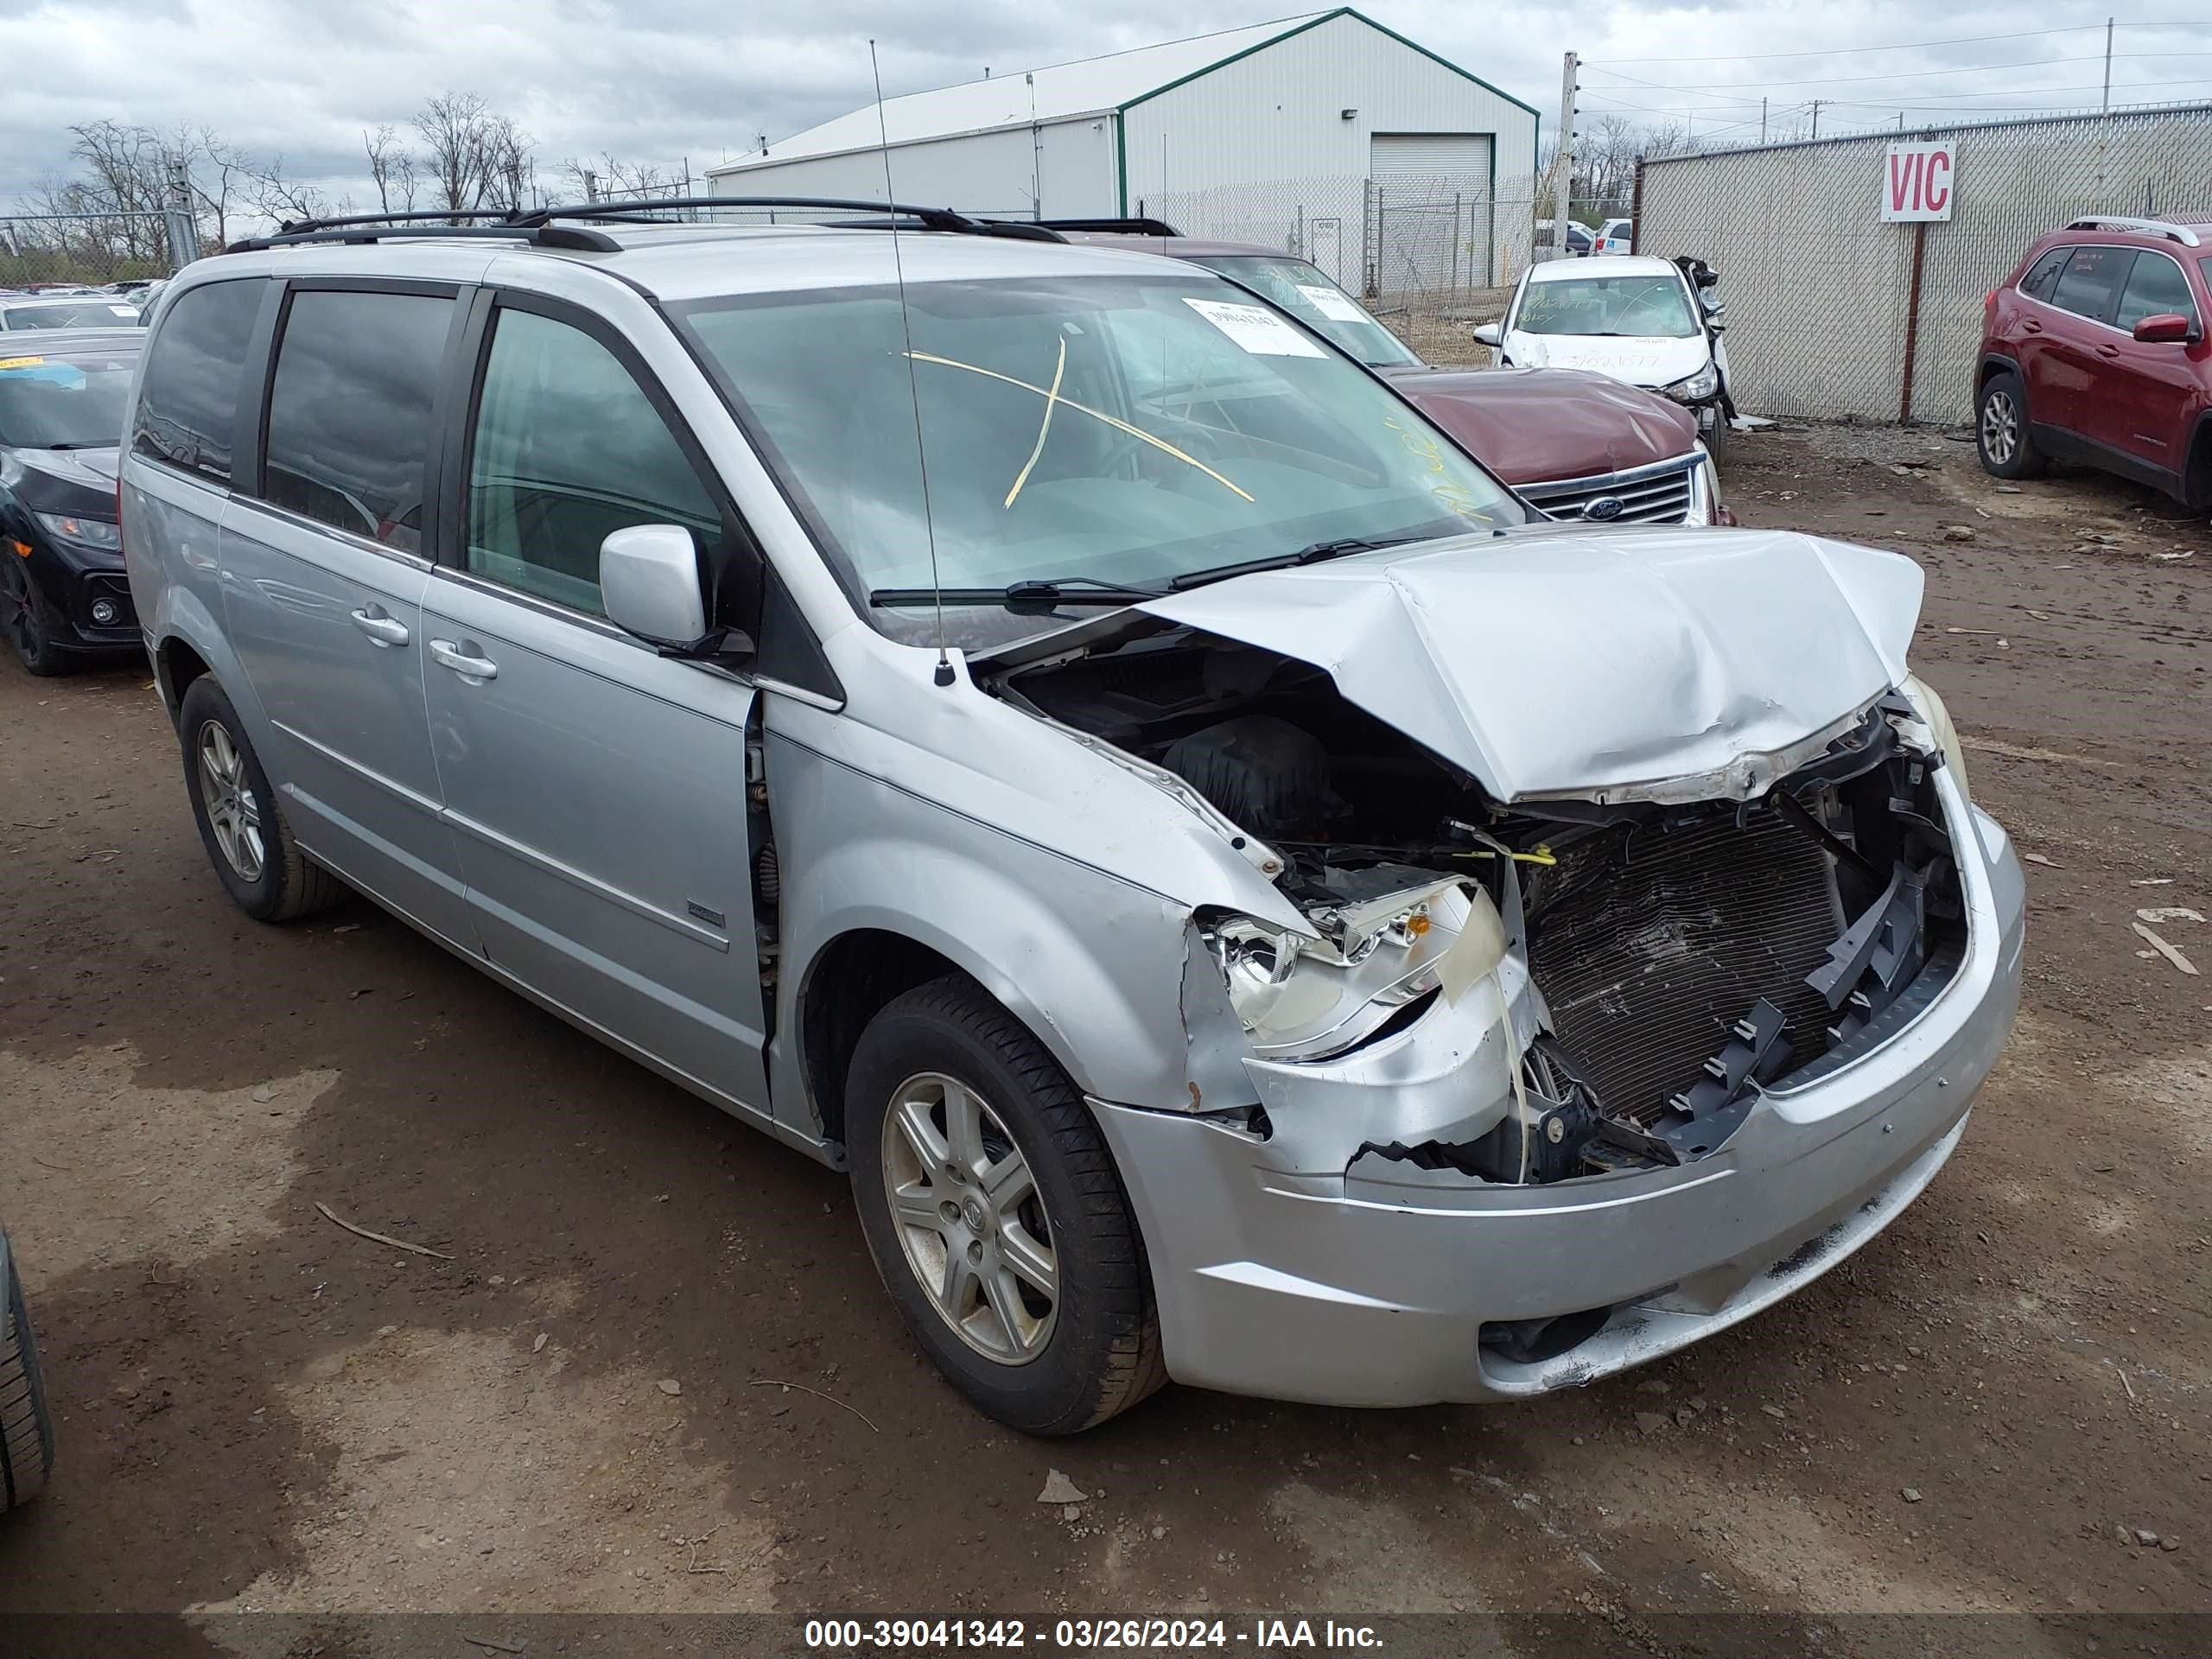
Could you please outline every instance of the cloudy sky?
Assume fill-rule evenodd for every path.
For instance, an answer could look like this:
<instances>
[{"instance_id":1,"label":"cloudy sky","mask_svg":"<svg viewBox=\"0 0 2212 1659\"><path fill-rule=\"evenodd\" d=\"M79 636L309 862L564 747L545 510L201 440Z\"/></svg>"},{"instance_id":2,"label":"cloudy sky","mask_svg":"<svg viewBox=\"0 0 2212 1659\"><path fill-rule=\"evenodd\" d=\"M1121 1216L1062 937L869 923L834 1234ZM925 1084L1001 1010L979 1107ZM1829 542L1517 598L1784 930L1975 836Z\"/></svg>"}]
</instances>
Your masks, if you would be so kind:
<instances>
[{"instance_id":1,"label":"cloudy sky","mask_svg":"<svg viewBox=\"0 0 2212 1659\"><path fill-rule=\"evenodd\" d=\"M535 137L541 171L607 151L630 163L702 166L855 107L869 98L868 37L878 38L887 92L906 92L1282 16L1282 0L1119 0L1110 10L1075 0L834 0L753 8L717 0L0 0L0 38L13 71L0 110L0 207L69 165L69 126L104 118L163 128L190 121L257 155L282 154L288 175L319 181L332 196L368 194L359 143L364 130L405 121L427 97L448 89L477 92ZM1725 142L1754 130L1762 94L1779 132L1822 99L1822 132L1915 119L2098 105L2103 71L2105 3L1940 7L1848 0L1817 7L1785 0L1694 6L1373 0L1367 13L1550 112L1558 102L1560 53L1572 47L1586 59L1583 106L1652 123L1688 120ZM2212 98L2212 26L2156 26L2206 9L2170 2L2135 10L2117 33L2112 71L2113 104ZM1901 50L1865 50L1900 42L1941 42Z\"/></svg>"}]
</instances>

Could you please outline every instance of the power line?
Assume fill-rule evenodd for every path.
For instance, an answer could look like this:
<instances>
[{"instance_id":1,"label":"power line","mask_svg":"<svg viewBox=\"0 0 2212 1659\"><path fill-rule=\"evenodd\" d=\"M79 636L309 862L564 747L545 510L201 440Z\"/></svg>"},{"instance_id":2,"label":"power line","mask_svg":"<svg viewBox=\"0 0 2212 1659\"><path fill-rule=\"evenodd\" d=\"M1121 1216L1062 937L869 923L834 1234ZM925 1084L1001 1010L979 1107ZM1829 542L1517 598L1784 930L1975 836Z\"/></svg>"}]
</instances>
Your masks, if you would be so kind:
<instances>
[{"instance_id":1,"label":"power line","mask_svg":"<svg viewBox=\"0 0 2212 1659\"><path fill-rule=\"evenodd\" d=\"M2101 53L2080 56L2018 60L2003 63L1977 64L1920 71L1900 71L1878 74L1720 83L1710 85L1734 89L1747 86L1780 86L1890 82L1934 77L1979 73L2076 63L2104 61ZM1672 91L1701 91L1703 87L1638 81L1639 85ZM2164 58L2180 54L2130 54ZM1635 80L1635 77L1618 75L1619 79ZM1602 73L1618 74L1607 69Z\"/></svg>"},{"instance_id":2,"label":"power line","mask_svg":"<svg viewBox=\"0 0 2212 1659\"><path fill-rule=\"evenodd\" d=\"M1878 46L1815 48L1777 53L1728 54L1737 60L1766 60L1805 57L1826 57L1891 51L1926 49L1939 47L2044 38L2069 34L2101 30L2105 25L2088 24L2036 31L2016 31L1999 35L1941 40L1890 43ZM1710 53L1688 57L1625 57L1617 60L1584 60L1584 67L1617 64L1711 63L1715 54ZM2128 29L2212 29L2212 22L2159 22L2122 25Z\"/></svg>"}]
</instances>

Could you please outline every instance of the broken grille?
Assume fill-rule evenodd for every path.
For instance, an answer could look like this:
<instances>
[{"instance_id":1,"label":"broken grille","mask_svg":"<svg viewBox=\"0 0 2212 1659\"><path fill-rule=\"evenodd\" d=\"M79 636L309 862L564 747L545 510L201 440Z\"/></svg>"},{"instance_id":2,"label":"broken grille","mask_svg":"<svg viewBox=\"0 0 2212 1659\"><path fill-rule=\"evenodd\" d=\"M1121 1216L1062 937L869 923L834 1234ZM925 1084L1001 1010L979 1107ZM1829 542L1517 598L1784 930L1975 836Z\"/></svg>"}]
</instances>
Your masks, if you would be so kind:
<instances>
[{"instance_id":1,"label":"broken grille","mask_svg":"<svg viewBox=\"0 0 2212 1659\"><path fill-rule=\"evenodd\" d=\"M1618 499L1623 506L1607 523L1684 524L1694 503L1694 477L1700 459L1694 454L1649 466L1612 474L1517 486L1517 493L1555 519L1583 519L1590 502L1609 496Z\"/></svg>"},{"instance_id":2,"label":"broken grille","mask_svg":"<svg viewBox=\"0 0 2212 1659\"><path fill-rule=\"evenodd\" d=\"M1649 1129L1666 1110L1669 1098L1696 1084L1735 1026L1763 996L1781 1009L1793 1065L1804 1062L1824 1048L1830 1011L1804 976L1821 963L1842 920L1826 854L1769 807L1750 808L1740 829L1731 812L1672 824L1647 823L1590 838L1560 852L1560 863L1529 886L1531 968L1551 1014L1555 1034L1607 1114Z\"/></svg>"}]
</instances>

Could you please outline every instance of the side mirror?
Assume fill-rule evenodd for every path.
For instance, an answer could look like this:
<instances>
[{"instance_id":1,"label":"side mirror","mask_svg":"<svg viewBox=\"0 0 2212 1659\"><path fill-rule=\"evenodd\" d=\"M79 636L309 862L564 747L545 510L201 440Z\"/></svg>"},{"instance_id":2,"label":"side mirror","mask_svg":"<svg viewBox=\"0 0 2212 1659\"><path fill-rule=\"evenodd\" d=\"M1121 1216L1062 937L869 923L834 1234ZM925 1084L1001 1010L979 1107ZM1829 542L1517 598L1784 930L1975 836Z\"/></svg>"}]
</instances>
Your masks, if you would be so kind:
<instances>
[{"instance_id":1,"label":"side mirror","mask_svg":"<svg viewBox=\"0 0 2212 1659\"><path fill-rule=\"evenodd\" d=\"M2142 343L2187 343L2194 338L2196 332L2189 318L2181 314L2157 314L2142 318L2133 327L2133 339Z\"/></svg>"},{"instance_id":2,"label":"side mirror","mask_svg":"<svg viewBox=\"0 0 2212 1659\"><path fill-rule=\"evenodd\" d=\"M1473 332L1473 337L1479 343L1495 348L1502 346L1503 334L1502 325L1498 323L1486 323L1476 327Z\"/></svg>"},{"instance_id":3,"label":"side mirror","mask_svg":"<svg viewBox=\"0 0 2212 1659\"><path fill-rule=\"evenodd\" d=\"M658 646L687 648L701 644L708 632L698 556L691 531L677 524L657 524L632 526L609 533L601 543L598 564L601 599L609 620L629 633Z\"/></svg>"}]
</instances>

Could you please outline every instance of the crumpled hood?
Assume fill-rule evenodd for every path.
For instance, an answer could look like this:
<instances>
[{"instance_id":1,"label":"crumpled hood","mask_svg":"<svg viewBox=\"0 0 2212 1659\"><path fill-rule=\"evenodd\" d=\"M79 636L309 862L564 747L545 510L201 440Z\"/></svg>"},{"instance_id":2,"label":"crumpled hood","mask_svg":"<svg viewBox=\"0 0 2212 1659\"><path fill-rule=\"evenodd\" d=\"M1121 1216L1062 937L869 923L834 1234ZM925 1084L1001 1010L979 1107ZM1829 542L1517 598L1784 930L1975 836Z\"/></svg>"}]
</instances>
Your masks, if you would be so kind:
<instances>
[{"instance_id":1,"label":"crumpled hood","mask_svg":"<svg viewBox=\"0 0 2212 1659\"><path fill-rule=\"evenodd\" d=\"M1802 747L1900 682L1924 583L1920 567L1902 556L1794 533L1630 528L1598 531L1561 525L1452 540L1233 579L1142 603L1141 611L1313 664L1329 672L1344 697L1471 772L1497 801L1648 792L1661 799L1743 798L1763 792L1775 769L1760 760Z\"/></svg>"},{"instance_id":2,"label":"crumpled hood","mask_svg":"<svg viewBox=\"0 0 2212 1659\"><path fill-rule=\"evenodd\" d=\"M1679 457L1690 452L1697 439L1696 416L1682 406L1608 376L1564 370L1503 369L1463 371L1413 368L1384 372L1391 384L1509 484L1517 486L1611 474Z\"/></svg>"},{"instance_id":3,"label":"crumpled hood","mask_svg":"<svg viewBox=\"0 0 2212 1659\"><path fill-rule=\"evenodd\" d=\"M1535 334L1516 330L1503 344L1516 367L1586 370L1643 387L1663 387L1697 372L1712 358L1707 340L1700 334L1683 339Z\"/></svg>"}]
</instances>

